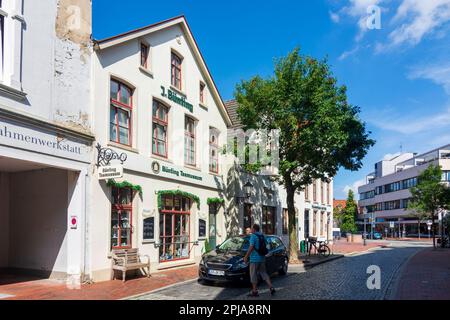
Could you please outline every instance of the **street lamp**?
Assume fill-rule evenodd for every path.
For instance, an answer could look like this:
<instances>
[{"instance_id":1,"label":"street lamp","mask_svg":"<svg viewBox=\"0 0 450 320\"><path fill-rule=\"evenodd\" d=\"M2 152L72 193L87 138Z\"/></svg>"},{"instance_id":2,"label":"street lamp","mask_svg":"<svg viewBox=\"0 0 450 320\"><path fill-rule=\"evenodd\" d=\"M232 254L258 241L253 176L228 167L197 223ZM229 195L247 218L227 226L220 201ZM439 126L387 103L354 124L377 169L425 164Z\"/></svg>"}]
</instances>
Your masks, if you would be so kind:
<instances>
[{"instance_id":1,"label":"street lamp","mask_svg":"<svg viewBox=\"0 0 450 320\"><path fill-rule=\"evenodd\" d=\"M250 182L251 181L247 181L245 185L244 186L244 192L247 198L249 198L251 195L252 190L253 186Z\"/></svg>"},{"instance_id":2,"label":"street lamp","mask_svg":"<svg viewBox=\"0 0 450 320\"><path fill-rule=\"evenodd\" d=\"M242 196L236 196L237 201L246 199L250 198L252 191L253 185L249 182L251 181L248 181L244 184L243 188L244 194L243 198Z\"/></svg>"},{"instance_id":3,"label":"street lamp","mask_svg":"<svg viewBox=\"0 0 450 320\"><path fill-rule=\"evenodd\" d=\"M366 230L366 219L367 211L368 213L367 207L363 207L363 212L364 226L363 243L364 246L366 246L366 239L367 235Z\"/></svg>"}]
</instances>

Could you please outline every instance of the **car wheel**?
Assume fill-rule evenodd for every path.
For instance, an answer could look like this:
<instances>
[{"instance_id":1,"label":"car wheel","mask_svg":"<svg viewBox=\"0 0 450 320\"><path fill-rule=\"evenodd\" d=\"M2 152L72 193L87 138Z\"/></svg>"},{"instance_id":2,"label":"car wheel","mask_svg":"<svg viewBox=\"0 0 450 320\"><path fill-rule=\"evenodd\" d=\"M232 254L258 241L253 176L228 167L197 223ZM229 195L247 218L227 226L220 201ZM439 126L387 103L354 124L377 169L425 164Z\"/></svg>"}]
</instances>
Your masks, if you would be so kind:
<instances>
[{"instance_id":1,"label":"car wheel","mask_svg":"<svg viewBox=\"0 0 450 320\"><path fill-rule=\"evenodd\" d=\"M286 275L288 270L288 260L286 256L284 259L284 260L283 264L280 270L279 269L279 274L282 275Z\"/></svg>"}]
</instances>

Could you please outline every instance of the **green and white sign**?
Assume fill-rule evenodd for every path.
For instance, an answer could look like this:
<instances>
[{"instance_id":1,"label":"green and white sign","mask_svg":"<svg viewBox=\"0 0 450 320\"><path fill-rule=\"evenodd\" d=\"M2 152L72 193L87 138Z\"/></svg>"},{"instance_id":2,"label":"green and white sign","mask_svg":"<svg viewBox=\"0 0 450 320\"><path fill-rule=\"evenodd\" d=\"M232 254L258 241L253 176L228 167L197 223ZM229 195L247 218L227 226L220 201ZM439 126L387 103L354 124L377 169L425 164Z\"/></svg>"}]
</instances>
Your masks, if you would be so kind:
<instances>
[{"instance_id":1,"label":"green and white sign","mask_svg":"<svg viewBox=\"0 0 450 320\"><path fill-rule=\"evenodd\" d=\"M165 86L161 86L161 91L162 89L161 95L166 98L167 98L177 104L178 104L187 109L192 113L193 111L193 106L191 103L187 102L185 97L178 95L178 93L170 89L166 90Z\"/></svg>"}]
</instances>

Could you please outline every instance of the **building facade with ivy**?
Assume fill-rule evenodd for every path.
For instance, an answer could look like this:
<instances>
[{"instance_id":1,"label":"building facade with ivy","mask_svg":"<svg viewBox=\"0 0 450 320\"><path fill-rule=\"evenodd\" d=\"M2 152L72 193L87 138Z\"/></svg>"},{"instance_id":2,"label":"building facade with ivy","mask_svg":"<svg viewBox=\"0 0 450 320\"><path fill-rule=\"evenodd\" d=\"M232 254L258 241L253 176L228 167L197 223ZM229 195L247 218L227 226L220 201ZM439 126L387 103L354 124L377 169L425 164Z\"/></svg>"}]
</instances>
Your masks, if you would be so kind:
<instances>
[{"instance_id":1,"label":"building facade with ivy","mask_svg":"<svg viewBox=\"0 0 450 320\"><path fill-rule=\"evenodd\" d=\"M226 171L220 147L226 144L226 131L231 122L209 71L185 19L181 16L106 39L95 41L94 72L93 90L94 94L96 137L98 145L94 175L99 177L92 180L92 207L89 254L90 276L94 281L107 280L111 274L111 262L108 256L111 250L138 248L140 253L149 257L152 271L197 263L205 249L205 243L213 247L225 240L227 224L224 175Z\"/></svg>"}]
</instances>

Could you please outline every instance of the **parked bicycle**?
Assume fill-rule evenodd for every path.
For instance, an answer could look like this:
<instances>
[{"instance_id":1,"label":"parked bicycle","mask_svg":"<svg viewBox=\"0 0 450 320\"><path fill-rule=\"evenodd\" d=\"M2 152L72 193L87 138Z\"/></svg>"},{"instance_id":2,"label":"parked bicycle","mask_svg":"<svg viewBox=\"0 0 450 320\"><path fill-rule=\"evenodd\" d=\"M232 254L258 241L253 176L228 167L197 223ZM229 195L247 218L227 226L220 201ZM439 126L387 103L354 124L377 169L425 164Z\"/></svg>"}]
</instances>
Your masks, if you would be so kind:
<instances>
[{"instance_id":1,"label":"parked bicycle","mask_svg":"<svg viewBox=\"0 0 450 320\"><path fill-rule=\"evenodd\" d=\"M327 245L328 241L325 240L321 241L318 240L317 237L309 237L308 240L309 246L308 251L310 256L311 254L312 248L314 247L315 254L322 255L320 256L327 257L331 255L331 250L329 246Z\"/></svg>"}]
</instances>

